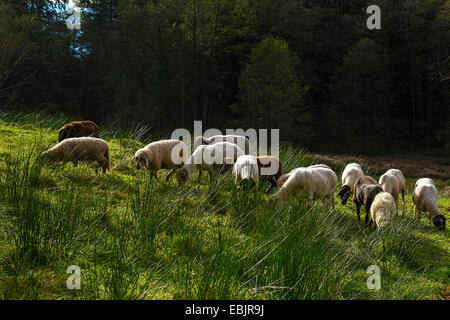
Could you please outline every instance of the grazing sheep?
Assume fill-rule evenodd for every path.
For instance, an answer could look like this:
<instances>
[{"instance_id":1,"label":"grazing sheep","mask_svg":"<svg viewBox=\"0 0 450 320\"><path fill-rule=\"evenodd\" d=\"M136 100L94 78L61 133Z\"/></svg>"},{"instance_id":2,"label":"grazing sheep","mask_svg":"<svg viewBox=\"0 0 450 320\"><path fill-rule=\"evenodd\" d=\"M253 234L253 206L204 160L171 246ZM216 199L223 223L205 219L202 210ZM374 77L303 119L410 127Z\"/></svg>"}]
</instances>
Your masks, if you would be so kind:
<instances>
[{"instance_id":1,"label":"grazing sheep","mask_svg":"<svg viewBox=\"0 0 450 320\"><path fill-rule=\"evenodd\" d=\"M307 168L326 168L331 169L328 165L324 164L314 164L316 165L312 165Z\"/></svg>"},{"instance_id":2,"label":"grazing sheep","mask_svg":"<svg viewBox=\"0 0 450 320\"><path fill-rule=\"evenodd\" d=\"M390 169L380 177L379 182L385 192L389 192L393 197L398 209L398 196L400 192L402 194L403 206L403 212L402 216L406 215L405 214L405 205L406 185L406 181L401 171L397 169Z\"/></svg>"},{"instance_id":3,"label":"grazing sheep","mask_svg":"<svg viewBox=\"0 0 450 320\"><path fill-rule=\"evenodd\" d=\"M277 182L277 187L280 188L283 186L283 185L287 180L291 174L295 172L295 171L300 168L296 168L292 170L290 170L292 171L286 174L282 174L282 175L278 177ZM330 167L324 164L316 164L314 165L309 166L306 168L326 168L332 170Z\"/></svg>"},{"instance_id":4,"label":"grazing sheep","mask_svg":"<svg viewBox=\"0 0 450 320\"><path fill-rule=\"evenodd\" d=\"M257 185L259 181L259 174L257 158L251 155L243 155L237 158L234 164L232 174L236 185L240 185L243 182L248 182L252 179Z\"/></svg>"},{"instance_id":5,"label":"grazing sheep","mask_svg":"<svg viewBox=\"0 0 450 320\"><path fill-rule=\"evenodd\" d=\"M101 139L92 137L81 137L79 138L69 138L64 140L48 150L43 152L42 156L54 162L63 161L64 163L69 162L73 162L74 166L77 166L78 161L97 162L99 166L95 168L96 173L101 166L103 173L110 170L109 146L107 142Z\"/></svg>"},{"instance_id":6,"label":"grazing sheep","mask_svg":"<svg viewBox=\"0 0 450 320\"><path fill-rule=\"evenodd\" d=\"M364 175L363 171L360 165L356 163L349 163L345 168L342 174L342 186L337 195L341 198L341 204L345 205L350 195L354 193L354 186L355 182L359 177Z\"/></svg>"},{"instance_id":7,"label":"grazing sheep","mask_svg":"<svg viewBox=\"0 0 450 320\"><path fill-rule=\"evenodd\" d=\"M371 217L375 227L381 228L386 226L392 222L394 218L397 211L395 200L391 194L387 192L379 192L375 197L370 207Z\"/></svg>"},{"instance_id":8,"label":"grazing sheep","mask_svg":"<svg viewBox=\"0 0 450 320\"><path fill-rule=\"evenodd\" d=\"M291 171L287 180L278 191L270 197L270 200L286 200L290 195L294 195L299 201L300 206L303 199L308 198L308 205L311 205L312 201L320 198L324 203L328 202L334 210L334 192L337 182L337 176L331 169L322 167L315 167L311 168L307 168L298 168Z\"/></svg>"},{"instance_id":9,"label":"grazing sheep","mask_svg":"<svg viewBox=\"0 0 450 320\"><path fill-rule=\"evenodd\" d=\"M158 182L157 171L161 169L172 169L166 176L165 180L167 181L174 172L179 168L183 166L188 157L188 150L186 144L179 140L160 140L149 144L143 148L137 150L133 158L136 162L136 167L139 171L141 167L146 167L151 173L151 178L155 177Z\"/></svg>"},{"instance_id":10,"label":"grazing sheep","mask_svg":"<svg viewBox=\"0 0 450 320\"><path fill-rule=\"evenodd\" d=\"M241 156L245 153L235 144L227 142L219 142L212 145L202 145L198 147L186 161L183 167L177 171L177 178L179 186L181 187L190 180L190 176L193 170L197 169L199 173L197 182L200 182L203 171L207 171L209 175L209 180L211 183L213 171L213 164L221 165L226 161L227 164L233 163Z\"/></svg>"},{"instance_id":11,"label":"grazing sheep","mask_svg":"<svg viewBox=\"0 0 450 320\"><path fill-rule=\"evenodd\" d=\"M445 230L446 226L446 219L444 215L440 212L437 202L437 190L434 183L432 179L428 178L422 178L417 180L414 188L412 197L414 205L414 214L420 221L420 216L422 211L429 213L429 223L431 228L431 222L440 230Z\"/></svg>"},{"instance_id":12,"label":"grazing sheep","mask_svg":"<svg viewBox=\"0 0 450 320\"><path fill-rule=\"evenodd\" d=\"M67 138L84 137L94 137L99 138L99 133L98 126L94 122L90 121L73 121L73 122L66 124L58 130L59 142L60 142Z\"/></svg>"},{"instance_id":13,"label":"grazing sheep","mask_svg":"<svg viewBox=\"0 0 450 320\"><path fill-rule=\"evenodd\" d=\"M247 137L239 135L217 135L207 138L208 137L199 136L194 139L194 149L199 148L197 147L204 144L207 145L212 145L219 142L226 142L233 143L237 145L244 151L246 155L249 154L249 140Z\"/></svg>"},{"instance_id":14,"label":"grazing sheep","mask_svg":"<svg viewBox=\"0 0 450 320\"><path fill-rule=\"evenodd\" d=\"M356 206L357 212L357 217L360 222L360 208L363 204L365 209L366 214L365 219L365 223L367 226L370 214L370 209L375 197L379 193L384 191L381 186L376 180L369 176L359 176L355 182L354 187L354 202Z\"/></svg>"},{"instance_id":15,"label":"grazing sheep","mask_svg":"<svg viewBox=\"0 0 450 320\"><path fill-rule=\"evenodd\" d=\"M257 156L256 159L257 159L259 174L261 180L269 180L270 184L269 188L264 192L267 194L275 187L277 186L277 181L282 175L282 165L280 161L276 157L272 156Z\"/></svg>"}]
</instances>

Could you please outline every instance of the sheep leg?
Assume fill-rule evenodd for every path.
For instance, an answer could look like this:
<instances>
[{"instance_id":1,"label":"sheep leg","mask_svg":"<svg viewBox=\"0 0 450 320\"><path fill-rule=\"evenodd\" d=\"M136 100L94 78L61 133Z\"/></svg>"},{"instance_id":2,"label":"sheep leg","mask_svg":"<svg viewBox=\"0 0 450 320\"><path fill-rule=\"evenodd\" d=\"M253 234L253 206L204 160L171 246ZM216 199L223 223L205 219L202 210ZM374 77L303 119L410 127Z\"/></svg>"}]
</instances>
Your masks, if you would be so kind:
<instances>
[{"instance_id":1,"label":"sheep leg","mask_svg":"<svg viewBox=\"0 0 450 320\"><path fill-rule=\"evenodd\" d=\"M201 178L203 174L203 171L201 170L199 170L198 178L197 179L197 183L200 184Z\"/></svg>"},{"instance_id":2,"label":"sheep leg","mask_svg":"<svg viewBox=\"0 0 450 320\"><path fill-rule=\"evenodd\" d=\"M270 186L269 187L266 191L265 193L268 194L273 188L277 186L277 183L274 177L271 177L269 181L270 182Z\"/></svg>"},{"instance_id":3,"label":"sheep leg","mask_svg":"<svg viewBox=\"0 0 450 320\"><path fill-rule=\"evenodd\" d=\"M212 178L213 175L213 171L212 168L208 168L209 180L210 185L212 181L213 176Z\"/></svg>"},{"instance_id":4,"label":"sheep leg","mask_svg":"<svg viewBox=\"0 0 450 320\"><path fill-rule=\"evenodd\" d=\"M157 182L159 182L156 171L155 170L151 170L151 179L154 177L155 178Z\"/></svg>"},{"instance_id":5,"label":"sheep leg","mask_svg":"<svg viewBox=\"0 0 450 320\"><path fill-rule=\"evenodd\" d=\"M165 180L166 181L168 181L171 176L172 176L176 169L175 168L173 169L166 175Z\"/></svg>"},{"instance_id":6,"label":"sheep leg","mask_svg":"<svg viewBox=\"0 0 450 320\"><path fill-rule=\"evenodd\" d=\"M359 203L355 203L357 211L357 214L358 222L360 222L360 209L361 205Z\"/></svg>"},{"instance_id":7,"label":"sheep leg","mask_svg":"<svg viewBox=\"0 0 450 320\"><path fill-rule=\"evenodd\" d=\"M313 197L314 196L310 195L308 197L308 206L311 207L312 205Z\"/></svg>"},{"instance_id":8,"label":"sheep leg","mask_svg":"<svg viewBox=\"0 0 450 320\"><path fill-rule=\"evenodd\" d=\"M398 197L393 200L395 200L396 208L397 209L396 212L396 217L398 217L399 205L398 204L399 200Z\"/></svg>"},{"instance_id":9,"label":"sheep leg","mask_svg":"<svg viewBox=\"0 0 450 320\"><path fill-rule=\"evenodd\" d=\"M402 192L402 196L403 206L403 210L402 217L406 216L405 215L405 193L407 192L403 191Z\"/></svg>"},{"instance_id":10,"label":"sheep leg","mask_svg":"<svg viewBox=\"0 0 450 320\"><path fill-rule=\"evenodd\" d=\"M368 224L370 215L370 211L369 213L367 209L365 209L366 214L365 217L365 222L366 226L370 225Z\"/></svg>"}]
</instances>

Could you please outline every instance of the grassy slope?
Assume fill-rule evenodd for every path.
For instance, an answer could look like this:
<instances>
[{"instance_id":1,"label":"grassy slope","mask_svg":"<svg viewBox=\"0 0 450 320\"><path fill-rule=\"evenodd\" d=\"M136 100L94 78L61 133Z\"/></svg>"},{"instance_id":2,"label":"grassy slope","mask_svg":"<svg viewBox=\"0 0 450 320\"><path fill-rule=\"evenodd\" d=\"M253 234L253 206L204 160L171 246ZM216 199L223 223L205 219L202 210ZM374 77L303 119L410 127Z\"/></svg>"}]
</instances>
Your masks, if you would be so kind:
<instances>
[{"instance_id":1,"label":"grassy slope","mask_svg":"<svg viewBox=\"0 0 450 320\"><path fill-rule=\"evenodd\" d=\"M2 113L0 120L0 297L8 299L32 298L41 299L77 298L136 299L357 299L440 299L449 297L450 255L449 231L439 232L430 229L426 218L419 223L413 221L411 193L415 180L408 178L407 217L398 220L392 228L381 234L358 225L353 204L349 201L346 207L339 204L332 213L317 204L311 209L299 208L296 201L282 207L270 205L262 191L248 195L236 191L229 175L216 177L211 185L188 185L182 190L177 189L174 177L170 182L149 182L147 172L136 171L129 162L135 150L152 139L137 141L143 132L137 129L126 132L103 129L101 136L110 142L113 171L105 175L95 175L92 165L81 164L76 169L71 165L44 165L36 155L57 142L56 129L66 120L28 115L14 115ZM312 163L307 153L283 145L280 155L286 171ZM82 271L81 290L66 289L67 269L68 265L79 265ZM374 263L382 269L381 290L368 290L366 268ZM449 221L450 196L442 192L450 181L436 181L440 196L437 202ZM334 168L339 177L344 168Z\"/></svg>"}]
</instances>

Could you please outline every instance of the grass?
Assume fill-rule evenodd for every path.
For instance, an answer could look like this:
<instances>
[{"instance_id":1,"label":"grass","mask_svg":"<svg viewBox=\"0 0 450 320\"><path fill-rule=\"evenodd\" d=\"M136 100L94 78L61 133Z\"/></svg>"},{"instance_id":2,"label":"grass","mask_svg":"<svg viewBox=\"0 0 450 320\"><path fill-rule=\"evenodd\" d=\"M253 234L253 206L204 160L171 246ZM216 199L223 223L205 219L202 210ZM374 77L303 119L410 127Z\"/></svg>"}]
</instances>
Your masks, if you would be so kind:
<instances>
[{"instance_id":1,"label":"grass","mask_svg":"<svg viewBox=\"0 0 450 320\"><path fill-rule=\"evenodd\" d=\"M257 191L237 191L229 175L215 175L212 183L191 184L179 189L174 177L168 182L150 181L148 172L135 170L130 160L136 149L159 137L148 137L146 128L136 125L123 130L115 126L102 127L101 136L110 143L112 171L104 175L95 173L92 165L80 164L76 169L70 164L43 164L38 155L57 142L57 129L69 119L53 116L0 112L0 298L7 299L449 299L450 254L449 231L439 232L429 227L425 218L418 222L412 218L413 212L411 192L416 179L408 179L406 218L398 218L395 224L383 232L373 231L358 224L353 203L349 202L345 207L337 203L336 210L328 210L317 203L310 208L299 208L296 200L284 206L270 205L264 191L267 185L260 185ZM311 165L312 159L306 151L283 144L280 153L285 173L295 167ZM381 290L369 290L365 284L369 276L366 271L371 264L381 268ZM81 270L81 290L69 290L66 285L69 265L78 265ZM435 181L440 195L438 203L449 222L450 196L442 192L449 184L449 180ZM344 167L333 168L340 178ZM367 172L378 178L380 174L365 167Z\"/></svg>"}]
</instances>

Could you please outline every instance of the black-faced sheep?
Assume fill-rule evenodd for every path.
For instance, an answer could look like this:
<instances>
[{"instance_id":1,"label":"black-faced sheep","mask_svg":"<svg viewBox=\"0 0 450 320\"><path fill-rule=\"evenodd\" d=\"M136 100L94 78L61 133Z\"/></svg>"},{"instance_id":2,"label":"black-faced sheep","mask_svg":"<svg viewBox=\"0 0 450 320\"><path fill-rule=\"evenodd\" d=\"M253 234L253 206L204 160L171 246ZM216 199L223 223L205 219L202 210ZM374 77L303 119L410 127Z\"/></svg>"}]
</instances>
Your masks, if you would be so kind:
<instances>
[{"instance_id":1,"label":"black-faced sheep","mask_svg":"<svg viewBox=\"0 0 450 320\"><path fill-rule=\"evenodd\" d=\"M444 215L440 212L437 202L437 190L434 183L432 179L428 178L422 178L417 180L414 188L412 197L414 205L414 214L420 221L420 216L422 211L429 213L429 223L431 228L431 222L440 230L445 230L446 226L446 219Z\"/></svg>"},{"instance_id":2,"label":"black-faced sheep","mask_svg":"<svg viewBox=\"0 0 450 320\"><path fill-rule=\"evenodd\" d=\"M107 142L101 139L92 137L83 137L79 138L69 138L64 140L48 150L42 153L42 156L54 162L62 161L63 162L73 162L74 166L77 166L78 161L94 162L98 163L98 167L96 167L96 173L100 167L103 173L110 170L110 165L109 146Z\"/></svg>"},{"instance_id":3,"label":"black-faced sheep","mask_svg":"<svg viewBox=\"0 0 450 320\"><path fill-rule=\"evenodd\" d=\"M380 177L379 182L385 192L389 192L393 197L398 209L398 197L400 192L402 194L403 206L403 212L402 216L406 215L405 214L405 203L406 189L407 191L406 185L406 181L401 171L397 169L390 169Z\"/></svg>"},{"instance_id":4,"label":"black-faced sheep","mask_svg":"<svg viewBox=\"0 0 450 320\"><path fill-rule=\"evenodd\" d=\"M390 193L386 192L381 192L376 195L370 207L371 217L375 227L381 228L386 226L392 223L397 211L397 207L395 201L393 197Z\"/></svg>"},{"instance_id":5,"label":"black-faced sheep","mask_svg":"<svg viewBox=\"0 0 450 320\"><path fill-rule=\"evenodd\" d=\"M354 193L354 186L355 182L359 177L364 175L363 171L360 165L356 163L349 163L345 168L342 174L342 186L337 195L341 198L341 204L345 205L350 195Z\"/></svg>"},{"instance_id":6,"label":"black-faced sheep","mask_svg":"<svg viewBox=\"0 0 450 320\"><path fill-rule=\"evenodd\" d=\"M287 200L292 195L299 200L300 207L303 199L308 199L308 205L311 205L313 200L321 199L325 203L329 203L334 210L334 192L337 182L337 176L331 169L322 167L314 167L312 168L298 168L291 171L288 178L277 192L270 197L270 200Z\"/></svg>"},{"instance_id":7,"label":"black-faced sheep","mask_svg":"<svg viewBox=\"0 0 450 320\"><path fill-rule=\"evenodd\" d=\"M367 225L369 221L370 213L370 208L375 198L378 193L383 192L383 190L381 186L376 180L369 176L359 176L354 185L354 202L356 206L357 212L357 217L360 222L360 208L363 204L366 213L365 218L365 224Z\"/></svg>"},{"instance_id":8,"label":"black-faced sheep","mask_svg":"<svg viewBox=\"0 0 450 320\"><path fill-rule=\"evenodd\" d=\"M256 156L259 171L259 175L261 180L266 180L270 182L270 186L265 192L267 195L272 189L272 188L276 187L278 179L282 176L282 165L278 158L274 156Z\"/></svg>"},{"instance_id":9,"label":"black-faced sheep","mask_svg":"<svg viewBox=\"0 0 450 320\"><path fill-rule=\"evenodd\" d=\"M59 142L63 141L63 140L68 138L83 137L94 137L99 138L99 133L98 126L94 122L90 121L73 121L73 122L66 124L58 130L58 134Z\"/></svg>"},{"instance_id":10,"label":"black-faced sheep","mask_svg":"<svg viewBox=\"0 0 450 320\"><path fill-rule=\"evenodd\" d=\"M179 140L160 140L149 144L143 148L137 150L133 158L136 162L136 167L138 170L142 167L146 168L151 172L152 178L154 177L158 182L157 171L161 169L172 169L166 176L166 182L175 171L183 166L188 157L188 150L186 144Z\"/></svg>"},{"instance_id":11,"label":"black-faced sheep","mask_svg":"<svg viewBox=\"0 0 450 320\"><path fill-rule=\"evenodd\" d=\"M196 169L199 171L198 181L199 183L204 170L207 171L209 175L209 181L212 182L213 169L213 165L223 165L226 160L228 165L233 164L241 156L245 153L235 144L227 142L220 142L212 145L202 145L198 147L186 161L183 167L177 171L177 180L180 187L190 180L191 172Z\"/></svg>"}]
</instances>

